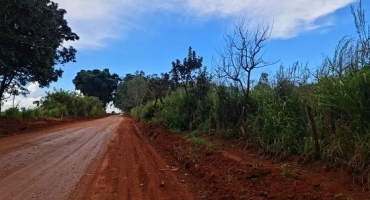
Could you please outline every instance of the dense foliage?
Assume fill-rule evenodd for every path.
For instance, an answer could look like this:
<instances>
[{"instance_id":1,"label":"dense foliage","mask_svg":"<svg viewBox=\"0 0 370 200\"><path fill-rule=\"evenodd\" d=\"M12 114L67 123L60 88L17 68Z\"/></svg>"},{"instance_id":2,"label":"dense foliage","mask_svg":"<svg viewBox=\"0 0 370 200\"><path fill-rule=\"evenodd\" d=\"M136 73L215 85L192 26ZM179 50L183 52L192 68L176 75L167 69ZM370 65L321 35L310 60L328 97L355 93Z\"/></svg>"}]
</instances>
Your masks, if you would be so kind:
<instances>
[{"instance_id":1,"label":"dense foliage","mask_svg":"<svg viewBox=\"0 0 370 200\"><path fill-rule=\"evenodd\" d=\"M58 8L59 5L49 0L34 0L30 1L18 0L2 0L0 3L0 98L1 103L6 98L5 93L10 94L27 94L28 90L25 86L30 82L38 82L40 87L49 86L50 83L58 80L62 76L63 70L53 68L57 64L64 64L71 61L75 62L75 56L76 50L72 47L65 47L61 45L67 41L74 41L79 39L78 35L72 31L64 17L66 10Z\"/></svg>"},{"instance_id":2,"label":"dense foliage","mask_svg":"<svg viewBox=\"0 0 370 200\"><path fill-rule=\"evenodd\" d=\"M47 92L45 96L39 101L36 101L37 107L33 108L23 108L19 109L18 107L10 108L4 111L3 115L17 117L33 118L48 117L58 117L62 118L69 117L99 117L105 115L105 110L101 101L97 97L87 96L83 96L74 92L70 92L61 90L55 90L51 92Z\"/></svg>"},{"instance_id":3,"label":"dense foliage","mask_svg":"<svg viewBox=\"0 0 370 200\"><path fill-rule=\"evenodd\" d=\"M370 87L370 27L365 20L361 2L358 9L352 8L358 35L353 37L345 37L338 43L333 56L325 59L322 65L315 70L311 67L297 63L287 67L282 66L273 74L262 73L260 79L251 88L248 92L249 97L246 112L240 126L240 112L245 104L245 89L241 87L238 80L226 82L212 79L205 69L191 76L192 80L179 82L172 81L173 89L163 99L163 103L157 104L155 98L149 98L146 103L132 109L131 113L137 118L144 121L163 124L174 132L190 131L193 136L204 134L216 137L229 137L238 138L244 141L246 145L253 144L259 147L265 155L281 156L294 155L312 155L316 158L326 159L338 164L347 166L351 173L365 172L370 174ZM176 80L180 77L191 77L171 73L171 80ZM176 60L173 64L172 72L176 66L185 65ZM220 74L215 74L218 78L226 73Z\"/></svg>"},{"instance_id":4,"label":"dense foliage","mask_svg":"<svg viewBox=\"0 0 370 200\"><path fill-rule=\"evenodd\" d=\"M136 71L136 73L134 74L126 74L126 76L122 78L122 80L117 87L117 92L113 100L114 105L118 108L127 113L129 113L131 109L142 104L143 103L145 103L145 96L147 95L148 89L147 78L145 77L145 73L141 71Z\"/></svg>"},{"instance_id":5,"label":"dense foliage","mask_svg":"<svg viewBox=\"0 0 370 200\"><path fill-rule=\"evenodd\" d=\"M107 104L113 100L113 94L116 90L120 79L118 75L114 73L112 75L109 71L109 69L105 69L102 71L95 69L93 70L82 70L78 72L76 76L73 80L76 90L80 90L83 95L89 96L93 96L98 97L106 108Z\"/></svg>"}]
</instances>

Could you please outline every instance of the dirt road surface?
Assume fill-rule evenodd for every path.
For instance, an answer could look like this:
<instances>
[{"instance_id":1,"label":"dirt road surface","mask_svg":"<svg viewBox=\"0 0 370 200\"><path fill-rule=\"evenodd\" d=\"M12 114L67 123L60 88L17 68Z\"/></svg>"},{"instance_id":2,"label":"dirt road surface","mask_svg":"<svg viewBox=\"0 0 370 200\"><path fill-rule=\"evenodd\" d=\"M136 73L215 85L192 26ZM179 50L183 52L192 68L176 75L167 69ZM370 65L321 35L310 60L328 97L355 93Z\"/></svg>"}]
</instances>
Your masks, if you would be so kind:
<instances>
[{"instance_id":1,"label":"dirt road surface","mask_svg":"<svg viewBox=\"0 0 370 200\"><path fill-rule=\"evenodd\" d=\"M79 181L94 164L105 149L109 140L114 134L118 126L122 119L118 117L108 117L102 119L56 127L43 131L2 138L0 138L0 199L66 199Z\"/></svg>"},{"instance_id":2,"label":"dirt road surface","mask_svg":"<svg viewBox=\"0 0 370 200\"><path fill-rule=\"evenodd\" d=\"M173 172L174 168L168 168L166 162L147 144L145 139L140 135L131 118L116 116L111 116L106 118L90 121L62 125L42 131L0 138L0 199L107 199L194 199L186 185L179 182Z\"/></svg>"},{"instance_id":3,"label":"dirt road surface","mask_svg":"<svg viewBox=\"0 0 370 200\"><path fill-rule=\"evenodd\" d=\"M244 151L245 146L237 140L226 140L209 137L193 139L186 134L173 134L162 126L137 122L129 117L111 116L100 119L81 122L67 122L63 125L57 125L42 131L0 138L0 200L24 199L69 200L128 200L211 199L273 199L280 200L293 199L312 200L339 199L370 200L370 181L368 174L352 174L344 168L325 161L317 162L307 157L293 157L288 159L278 160L261 156L258 150L252 147ZM8 133L13 133L13 129L0 121L0 126ZM31 125L27 125L28 129L32 130Z\"/></svg>"},{"instance_id":4,"label":"dirt road surface","mask_svg":"<svg viewBox=\"0 0 370 200\"><path fill-rule=\"evenodd\" d=\"M82 199L89 200L115 199L140 200L144 200L149 199L154 200L158 199L163 200L182 200L197 199L190 190L190 186L178 179L178 169L170 166L148 143L148 139L144 137L134 124L132 118L124 117L116 135L105 154L103 161L95 172L93 179L87 187L83 189L84 193ZM81 199L80 197L75 199Z\"/></svg>"}]
</instances>

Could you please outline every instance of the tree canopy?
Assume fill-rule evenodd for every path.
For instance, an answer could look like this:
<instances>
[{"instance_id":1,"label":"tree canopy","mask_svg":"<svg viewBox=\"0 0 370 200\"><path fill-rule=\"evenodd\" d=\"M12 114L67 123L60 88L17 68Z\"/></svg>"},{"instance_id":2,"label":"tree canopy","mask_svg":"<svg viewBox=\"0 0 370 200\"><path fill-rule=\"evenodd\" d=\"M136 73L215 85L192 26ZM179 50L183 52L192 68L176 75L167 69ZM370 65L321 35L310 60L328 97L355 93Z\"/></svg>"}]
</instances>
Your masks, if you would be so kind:
<instances>
[{"instance_id":1,"label":"tree canopy","mask_svg":"<svg viewBox=\"0 0 370 200\"><path fill-rule=\"evenodd\" d=\"M107 104L113 100L113 96L118 84L121 79L119 77L116 73L111 74L107 68L102 71L97 69L92 70L83 70L79 71L73 81L76 89L81 91L83 95L90 96L97 96L106 108Z\"/></svg>"},{"instance_id":2,"label":"tree canopy","mask_svg":"<svg viewBox=\"0 0 370 200\"><path fill-rule=\"evenodd\" d=\"M66 10L58 8L58 4L48 0L1 0L0 4L0 98L1 102L7 98L5 94L10 94L17 90L21 94L25 95L29 92L25 86L30 82L38 82L40 87L46 87L52 82L56 81L62 76L63 70L53 67L58 64L64 64L70 62L75 62L75 57L76 51L72 46L66 47L61 44L67 41L74 41L79 39L78 35L72 31L64 17Z\"/></svg>"},{"instance_id":3,"label":"tree canopy","mask_svg":"<svg viewBox=\"0 0 370 200\"><path fill-rule=\"evenodd\" d=\"M130 112L131 109L144 103L145 99L145 98L148 94L148 88L147 77L145 77L145 73L142 71L136 71L134 75L130 73L126 75L119 84L117 88L117 92L114 98L113 102L115 106L125 112Z\"/></svg>"},{"instance_id":4,"label":"tree canopy","mask_svg":"<svg viewBox=\"0 0 370 200\"><path fill-rule=\"evenodd\" d=\"M156 74L155 74L148 76L148 89L150 98L155 100L154 108L157 104L158 98L163 104L163 98L165 97L169 90L171 84L170 75L167 73L161 73L161 76L159 76Z\"/></svg>"},{"instance_id":5,"label":"tree canopy","mask_svg":"<svg viewBox=\"0 0 370 200\"><path fill-rule=\"evenodd\" d=\"M202 63L203 59L202 57L198 57L196 56L196 52L192 50L192 47L189 47L188 53L188 57L184 59L182 64L178 58L177 60L172 62L172 69L170 72L172 76L172 81L173 83L176 87L181 86L185 89L186 95L188 95L188 87L193 85L196 78L194 72L202 68Z\"/></svg>"}]
</instances>

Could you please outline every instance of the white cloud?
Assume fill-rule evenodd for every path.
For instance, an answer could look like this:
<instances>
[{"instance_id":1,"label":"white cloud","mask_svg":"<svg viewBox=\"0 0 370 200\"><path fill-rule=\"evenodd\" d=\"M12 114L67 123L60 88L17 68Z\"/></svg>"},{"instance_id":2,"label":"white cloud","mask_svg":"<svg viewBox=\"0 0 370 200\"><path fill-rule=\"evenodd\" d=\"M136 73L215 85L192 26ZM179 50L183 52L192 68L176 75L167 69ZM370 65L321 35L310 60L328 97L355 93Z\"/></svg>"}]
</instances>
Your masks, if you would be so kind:
<instances>
[{"instance_id":1,"label":"white cloud","mask_svg":"<svg viewBox=\"0 0 370 200\"><path fill-rule=\"evenodd\" d=\"M124 39L131 29L139 29L151 23L144 22L141 17L154 12L164 12L182 14L186 17L194 17L201 20L215 18L231 18L243 16L256 22L274 22L272 38L290 38L296 36L301 33L327 26L332 24L331 18L327 18L318 22L317 20L328 16L337 10L357 1L357 0L263 0L256 1L254 0L187 0L183 1L179 0L104 0L54 0L63 8L67 10L66 18L72 28L82 39L72 45L78 48L97 48L104 47L105 40L112 39Z\"/></svg>"},{"instance_id":2,"label":"white cloud","mask_svg":"<svg viewBox=\"0 0 370 200\"><path fill-rule=\"evenodd\" d=\"M273 22L273 27L272 38L289 38L294 37L301 33L327 26L332 24L331 18L327 18L324 22L318 23L317 20L327 16L339 9L358 0L297 0L293 1L289 0L262 0L258 1L252 0L189 0L188 5L190 9L195 11L200 16L208 16L237 17L241 16L250 19L252 23Z\"/></svg>"},{"instance_id":3,"label":"white cloud","mask_svg":"<svg viewBox=\"0 0 370 200\"><path fill-rule=\"evenodd\" d=\"M78 48L99 48L105 45L104 44L103 41L107 39L117 39L120 35L120 27L121 22L119 22L119 10L123 3L118 3L118 1L104 0L106 1L98 0L56 0L60 7L68 11L65 17L73 31L77 33L80 37L80 40L72 44L74 46Z\"/></svg>"},{"instance_id":4,"label":"white cloud","mask_svg":"<svg viewBox=\"0 0 370 200\"><path fill-rule=\"evenodd\" d=\"M36 93L39 89L40 91L39 83L35 82L37 83L34 82L31 82L27 88L29 90L30 94Z\"/></svg>"},{"instance_id":5,"label":"white cloud","mask_svg":"<svg viewBox=\"0 0 370 200\"><path fill-rule=\"evenodd\" d=\"M17 96L11 96L6 100L4 101L4 105L2 106L2 110L5 110L9 108L13 107L13 99L14 101L14 106L21 107L29 108L30 107L34 107L36 106L32 103L35 102L33 101L40 100L43 95L43 92L39 86L39 85L40 84L31 82L27 87L28 91L29 89L29 94L25 97L21 95ZM6 94L4 95L7 97L10 95Z\"/></svg>"},{"instance_id":6,"label":"white cloud","mask_svg":"<svg viewBox=\"0 0 370 200\"><path fill-rule=\"evenodd\" d=\"M65 17L73 31L77 33L80 37L80 41L69 43L77 48L87 49L86 48L92 49L104 47L104 41L108 39L123 39L130 30L140 28L140 17L149 12L160 10L165 10L173 8L175 5L172 3L180 2L180 0L172 0L165 2L158 0L154 0L149 3L145 0L123 0L125 1L113 0L55 0L59 5L59 7L68 11Z\"/></svg>"},{"instance_id":7,"label":"white cloud","mask_svg":"<svg viewBox=\"0 0 370 200\"><path fill-rule=\"evenodd\" d=\"M37 97L33 97L27 96L28 97L20 96L15 96L14 101L14 106L20 108L24 107L25 108L32 108L37 106L32 102L42 99L41 98L42 96L41 95ZM5 110L9 108L13 107L13 96L11 96L11 97L4 101L4 105L2 106L2 110Z\"/></svg>"}]
</instances>

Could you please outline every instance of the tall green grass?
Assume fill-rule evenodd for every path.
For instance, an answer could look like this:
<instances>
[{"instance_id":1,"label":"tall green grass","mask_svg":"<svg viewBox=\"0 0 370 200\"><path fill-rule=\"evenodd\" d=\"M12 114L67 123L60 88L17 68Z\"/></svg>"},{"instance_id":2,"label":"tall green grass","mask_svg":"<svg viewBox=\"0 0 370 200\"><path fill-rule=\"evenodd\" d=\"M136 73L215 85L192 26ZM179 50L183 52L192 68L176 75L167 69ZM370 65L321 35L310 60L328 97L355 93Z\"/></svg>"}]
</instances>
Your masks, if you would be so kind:
<instances>
[{"instance_id":1,"label":"tall green grass","mask_svg":"<svg viewBox=\"0 0 370 200\"><path fill-rule=\"evenodd\" d=\"M318 120L318 125L322 133L321 137L323 141L324 148L323 155L328 158L336 162L346 164L358 170L362 170L370 164L370 142L370 134L369 136L370 120L370 69L366 67L358 71L350 73L341 78L331 77L325 77L320 79L317 84L317 90L312 94L312 99L319 115L317 116Z\"/></svg>"},{"instance_id":2,"label":"tall green grass","mask_svg":"<svg viewBox=\"0 0 370 200\"><path fill-rule=\"evenodd\" d=\"M315 79L310 74L305 67L300 67L296 64L286 69L280 69L271 80L266 79L258 83L251 92L250 105L245 123L246 135L242 135L237 127L243 101L243 95L239 89L231 85L213 85L203 99L194 99L193 128L191 135L198 137L204 134L225 138L243 138L252 141L268 155L281 156L309 154L315 152L315 140L312 136L311 124L308 118L307 107L311 107L313 111L314 125L317 131L317 139L320 157L336 163L345 165L356 171L364 171L370 164L370 136L369 132L370 122L370 80L370 69L366 67L358 71L349 73L342 77L328 76L322 76ZM180 132L188 130L187 121L188 122L185 106L185 95L183 90L179 89L171 93L164 99L164 103L159 103L155 108L153 101L133 109L132 114L138 118L147 122L161 123L174 132Z\"/></svg>"},{"instance_id":3,"label":"tall green grass","mask_svg":"<svg viewBox=\"0 0 370 200\"><path fill-rule=\"evenodd\" d=\"M189 95L193 111L189 117L184 91L179 89L166 96L163 103L158 103L156 107L153 102L134 108L131 113L138 118L147 122L161 123L171 130L177 133L189 130L189 121L191 125L191 135L197 138L204 134L224 138L239 138L253 143L261 149L266 155L283 156L309 154L318 154L320 158L349 167L354 172L370 170L370 139L370 67L360 67L356 70L347 70L340 77L333 74L322 74L316 77L306 67L296 63L290 67L281 69L269 80L266 73L250 92L250 96L246 119L242 124L245 131L244 136L240 131L238 122L244 101L242 92L239 88L232 85L215 84L211 83L209 91L201 98ZM322 68L328 67L324 64ZM325 71L323 68L318 71Z\"/></svg>"},{"instance_id":4,"label":"tall green grass","mask_svg":"<svg viewBox=\"0 0 370 200\"><path fill-rule=\"evenodd\" d=\"M198 99L194 96L192 96L192 112L190 118L187 112L185 93L183 89L179 89L173 92L164 99L163 104L161 102L154 108L154 101L148 103L135 108L131 110L131 114L137 118L147 122L153 122L162 124L174 132L181 132L189 129L189 123L192 130L197 132L200 134L207 133L211 133L221 137L236 137L239 135L237 125L242 107L242 100L243 96L241 92L235 87L218 86L213 88L200 99Z\"/></svg>"},{"instance_id":5,"label":"tall green grass","mask_svg":"<svg viewBox=\"0 0 370 200\"><path fill-rule=\"evenodd\" d=\"M142 105L131 110L131 114L140 119L147 122L152 122L162 124L174 132L179 133L186 130L187 123L186 125L187 120L185 112L185 94L184 90L180 89L175 91L169 96L165 98L163 103L158 103L154 108L154 100L144 105Z\"/></svg>"}]
</instances>

